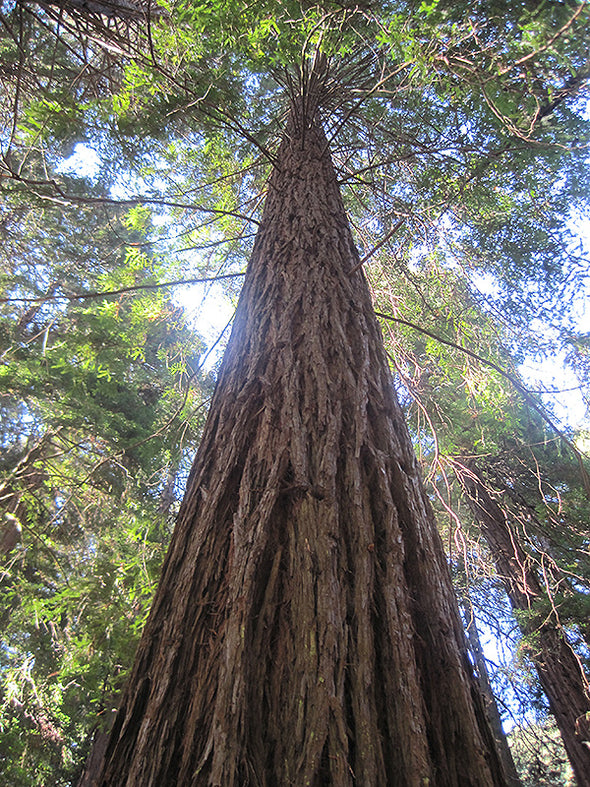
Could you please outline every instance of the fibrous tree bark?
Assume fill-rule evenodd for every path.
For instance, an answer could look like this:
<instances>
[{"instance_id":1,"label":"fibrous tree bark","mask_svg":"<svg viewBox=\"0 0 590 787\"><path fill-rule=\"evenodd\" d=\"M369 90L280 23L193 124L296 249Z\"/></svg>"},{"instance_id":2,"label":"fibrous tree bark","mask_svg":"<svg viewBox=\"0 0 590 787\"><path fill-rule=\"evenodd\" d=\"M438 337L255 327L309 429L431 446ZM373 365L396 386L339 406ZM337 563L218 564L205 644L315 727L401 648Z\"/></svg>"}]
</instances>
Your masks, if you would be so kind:
<instances>
[{"instance_id":1,"label":"fibrous tree bark","mask_svg":"<svg viewBox=\"0 0 590 787\"><path fill-rule=\"evenodd\" d=\"M502 508L486 486L476 465L472 461L465 464L454 462L454 468L475 517L480 524L498 573L514 610L528 613L526 618L520 618L522 632L529 642L528 653L537 671L540 683L548 699L579 787L590 787L590 698L588 682L579 660L568 641L565 633L553 616L535 614L535 604L547 599L547 594L541 583L532 563L519 542L518 536L513 532Z\"/></svg>"},{"instance_id":2,"label":"fibrous tree bark","mask_svg":"<svg viewBox=\"0 0 590 787\"><path fill-rule=\"evenodd\" d=\"M466 654L464 637L446 561L393 386L376 319L344 210L327 143L308 94L293 108L270 181L266 204L209 415L155 599L117 719L98 785L179 785L383 785L463 787L506 783Z\"/></svg>"}]
</instances>

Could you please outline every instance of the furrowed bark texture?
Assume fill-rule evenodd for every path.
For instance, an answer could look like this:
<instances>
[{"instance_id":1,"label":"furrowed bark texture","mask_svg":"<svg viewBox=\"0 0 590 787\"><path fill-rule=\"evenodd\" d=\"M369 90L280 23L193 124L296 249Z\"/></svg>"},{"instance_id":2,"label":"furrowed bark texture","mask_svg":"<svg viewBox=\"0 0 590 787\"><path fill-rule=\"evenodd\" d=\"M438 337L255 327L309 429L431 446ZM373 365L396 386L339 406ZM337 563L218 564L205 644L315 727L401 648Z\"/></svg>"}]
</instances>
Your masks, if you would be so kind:
<instances>
[{"instance_id":1,"label":"furrowed bark texture","mask_svg":"<svg viewBox=\"0 0 590 787\"><path fill-rule=\"evenodd\" d=\"M521 629L524 635L533 638L528 653L536 668L541 685L548 699L579 787L590 787L590 698L587 679L579 661L561 629L551 617L534 615L533 603L547 598L547 594L529 560L519 544L517 536L512 532L503 510L489 493L473 463L467 468L456 464L455 469L475 516L481 525L483 534L490 549L498 575L503 583L513 609L532 613L529 620Z\"/></svg>"},{"instance_id":2,"label":"furrowed bark texture","mask_svg":"<svg viewBox=\"0 0 590 787\"><path fill-rule=\"evenodd\" d=\"M100 785L175 785L274 785L456 786L504 784L501 768L465 655L463 634L442 548L424 493L400 408L397 402L363 272L350 273L359 263L323 133L314 124L303 131L292 116L270 183L268 198L207 423L153 607L111 741Z\"/></svg>"}]
</instances>

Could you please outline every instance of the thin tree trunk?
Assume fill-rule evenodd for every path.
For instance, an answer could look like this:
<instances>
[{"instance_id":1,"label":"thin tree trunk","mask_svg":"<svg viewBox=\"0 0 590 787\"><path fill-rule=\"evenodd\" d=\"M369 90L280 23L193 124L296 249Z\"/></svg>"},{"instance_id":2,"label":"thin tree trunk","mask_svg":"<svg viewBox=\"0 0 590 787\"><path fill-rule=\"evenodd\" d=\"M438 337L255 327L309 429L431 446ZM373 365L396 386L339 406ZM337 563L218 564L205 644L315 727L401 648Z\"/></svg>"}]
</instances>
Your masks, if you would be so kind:
<instances>
[{"instance_id":1,"label":"thin tree trunk","mask_svg":"<svg viewBox=\"0 0 590 787\"><path fill-rule=\"evenodd\" d=\"M92 740L90 752L84 764L84 769L75 787L96 787L100 777L100 773L109 738L109 734L101 731L95 731Z\"/></svg>"},{"instance_id":2,"label":"thin tree trunk","mask_svg":"<svg viewBox=\"0 0 590 787\"><path fill-rule=\"evenodd\" d=\"M0 485L0 556L7 554L22 540L22 528L29 525L29 514L27 505L23 498L26 493L33 493L40 488L47 479L47 473L43 468L36 467L35 463L42 459L45 449L56 432L48 432L36 441L22 458L16 464L5 480Z\"/></svg>"},{"instance_id":3,"label":"thin tree trunk","mask_svg":"<svg viewBox=\"0 0 590 787\"><path fill-rule=\"evenodd\" d=\"M365 279L361 271L324 136L318 127L293 112L271 179L265 209L207 423L157 593L111 739L100 784L109 786L232 785L436 786L502 785L505 779L466 654L465 641L446 562L393 387Z\"/></svg>"},{"instance_id":4,"label":"thin tree trunk","mask_svg":"<svg viewBox=\"0 0 590 787\"><path fill-rule=\"evenodd\" d=\"M474 661L490 724L507 777L507 782L510 787L522 787L522 783L519 777L504 730L491 683L488 669L477 626L471 601L467 594L460 598L460 604L464 611L469 648Z\"/></svg>"},{"instance_id":5,"label":"thin tree trunk","mask_svg":"<svg viewBox=\"0 0 590 787\"><path fill-rule=\"evenodd\" d=\"M481 525L483 534L490 549L498 575L503 583L513 609L530 613L526 623L521 625L522 634L530 639L529 655L537 670L540 681L561 734L566 751L578 783L579 787L590 787L590 698L586 676L563 631L552 617L534 615L533 605L547 596L531 564L510 527L503 511L487 490L474 463L470 463L468 467L455 463L455 470L475 516Z\"/></svg>"},{"instance_id":6,"label":"thin tree trunk","mask_svg":"<svg viewBox=\"0 0 590 787\"><path fill-rule=\"evenodd\" d=\"M179 466L179 460L176 460L168 466L166 473L166 481L159 500L157 511L158 515L164 520L168 520L171 516L171 510L175 500L175 487L177 479Z\"/></svg>"}]
</instances>

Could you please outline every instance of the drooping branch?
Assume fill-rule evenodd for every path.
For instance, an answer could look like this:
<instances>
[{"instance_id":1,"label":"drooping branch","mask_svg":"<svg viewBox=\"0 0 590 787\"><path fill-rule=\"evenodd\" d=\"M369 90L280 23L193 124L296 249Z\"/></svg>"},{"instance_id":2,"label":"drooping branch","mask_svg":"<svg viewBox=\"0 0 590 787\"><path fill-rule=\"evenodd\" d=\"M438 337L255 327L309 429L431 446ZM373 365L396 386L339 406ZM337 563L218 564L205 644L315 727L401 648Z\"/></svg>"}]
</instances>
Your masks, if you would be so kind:
<instances>
[{"instance_id":1,"label":"drooping branch","mask_svg":"<svg viewBox=\"0 0 590 787\"><path fill-rule=\"evenodd\" d=\"M558 426L538 400L522 383L516 376L508 372L498 364L464 346L460 345L408 320L380 312L376 312L377 316L385 320L402 324L434 339L440 343L458 350L484 365L492 369L510 382L523 397L529 406L537 412L552 430L569 449L576 458L578 462L580 473L586 493L590 496L590 477L585 465L585 457L576 446Z\"/></svg>"},{"instance_id":2,"label":"drooping branch","mask_svg":"<svg viewBox=\"0 0 590 787\"><path fill-rule=\"evenodd\" d=\"M119 19L142 20L155 19L167 16L166 10L156 2L149 0L37 0L36 5L47 8L58 8L70 14L77 14L80 18L97 17L102 17ZM24 4L28 0L18 0Z\"/></svg>"},{"instance_id":3,"label":"drooping branch","mask_svg":"<svg viewBox=\"0 0 590 787\"><path fill-rule=\"evenodd\" d=\"M132 292L156 290L176 286L222 281L243 277L245 272L228 274L220 274L215 276L190 278L164 282L149 283L129 286L111 290L80 293L66 293L47 295L35 297L16 297L0 298L0 303L41 303L59 301L69 301L98 299Z\"/></svg>"},{"instance_id":4,"label":"drooping branch","mask_svg":"<svg viewBox=\"0 0 590 787\"><path fill-rule=\"evenodd\" d=\"M196 211L219 217L227 216L237 218L249 223L258 225L259 221L253 217L239 212L209 207L198 203L191 203L154 197L140 196L119 199L102 196L93 196L78 194L66 191L62 185L55 179L35 179L27 178L14 171L9 170L5 162L0 162L0 176L22 184L29 188L32 194L42 200L47 200L60 204L104 205L126 207L132 207L142 205L151 205ZM39 187L45 187L49 189L50 193L38 191Z\"/></svg>"}]
</instances>

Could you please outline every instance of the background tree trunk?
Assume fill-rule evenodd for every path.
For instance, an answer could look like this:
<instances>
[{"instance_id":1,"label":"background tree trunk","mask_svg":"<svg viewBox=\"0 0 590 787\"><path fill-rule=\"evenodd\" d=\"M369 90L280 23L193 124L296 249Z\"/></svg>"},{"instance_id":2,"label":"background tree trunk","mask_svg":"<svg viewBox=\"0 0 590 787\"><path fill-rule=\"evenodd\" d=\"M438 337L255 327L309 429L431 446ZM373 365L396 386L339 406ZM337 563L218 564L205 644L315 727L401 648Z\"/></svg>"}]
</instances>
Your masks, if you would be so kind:
<instances>
[{"instance_id":1,"label":"background tree trunk","mask_svg":"<svg viewBox=\"0 0 590 787\"><path fill-rule=\"evenodd\" d=\"M536 667L541 685L548 699L579 787L590 787L590 698L588 692L588 682L579 661L568 642L563 631L551 617L535 615L534 604L547 596L530 561L519 544L517 535L512 532L502 509L489 493L474 463L470 463L467 468L455 462L455 470L475 516L480 523L498 573L514 610L530 612L526 625L521 625L521 631L529 640L528 654Z\"/></svg>"},{"instance_id":2,"label":"background tree trunk","mask_svg":"<svg viewBox=\"0 0 590 787\"><path fill-rule=\"evenodd\" d=\"M509 787L522 787L522 783L519 777L503 727L501 718L492 687L489 673L478 630L471 600L466 592L465 596L460 596L459 602L465 615L467 637L470 651L474 661L490 724L504 767Z\"/></svg>"},{"instance_id":3,"label":"background tree trunk","mask_svg":"<svg viewBox=\"0 0 590 787\"><path fill-rule=\"evenodd\" d=\"M36 463L41 459L55 432L47 432L19 459L0 487L0 556L9 553L22 539L22 527L29 527L29 514L26 502L23 500L25 493L32 494L40 488L47 480L47 474L42 468L36 467Z\"/></svg>"},{"instance_id":4,"label":"background tree trunk","mask_svg":"<svg viewBox=\"0 0 590 787\"><path fill-rule=\"evenodd\" d=\"M157 593L110 743L101 784L115 785L261 785L465 786L505 784L483 705L466 656L464 637L442 545L425 495L390 373L323 132L293 112L270 182L265 209L207 423Z\"/></svg>"}]
</instances>

